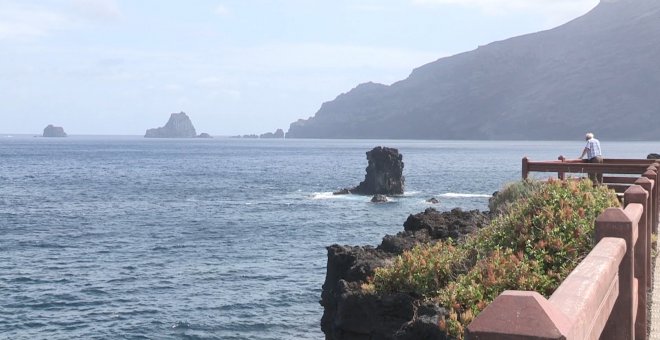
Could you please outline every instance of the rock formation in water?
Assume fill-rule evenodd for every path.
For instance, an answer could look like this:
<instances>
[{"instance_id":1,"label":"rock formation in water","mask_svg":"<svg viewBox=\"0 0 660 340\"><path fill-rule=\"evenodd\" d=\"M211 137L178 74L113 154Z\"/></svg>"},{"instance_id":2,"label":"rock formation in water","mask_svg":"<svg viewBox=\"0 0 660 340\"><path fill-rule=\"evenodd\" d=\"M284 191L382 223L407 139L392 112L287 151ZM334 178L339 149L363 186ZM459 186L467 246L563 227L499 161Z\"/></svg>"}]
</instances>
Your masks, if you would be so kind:
<instances>
[{"instance_id":1,"label":"rock formation in water","mask_svg":"<svg viewBox=\"0 0 660 340\"><path fill-rule=\"evenodd\" d=\"M432 208L428 208L422 213L410 215L404 225L404 231L394 235L386 235L377 249L370 246L347 246L333 245L327 248L328 252L327 273L323 286L321 304L324 308L321 327L327 339L339 340L358 339L445 339L445 333L438 328L438 321L448 314L442 306L405 293L385 294L378 295L363 291L361 287L368 277L372 277L376 268L384 266L392 261L394 257L420 243L425 243L449 237L460 239L471 232L488 225L491 214L477 211L463 211L459 209L441 213Z\"/></svg>"},{"instance_id":2,"label":"rock formation in water","mask_svg":"<svg viewBox=\"0 0 660 340\"><path fill-rule=\"evenodd\" d=\"M660 101L657 91L660 86L660 33L660 0L602 0L595 8L585 15L553 29L491 43L471 51L440 59L415 69L408 78L389 85L365 83L323 104L313 117L292 123L286 138L504 139L576 140L586 131L596 131L601 140L656 140L660 134L660 124L648 124L657 118Z\"/></svg>"},{"instance_id":3,"label":"rock formation in water","mask_svg":"<svg viewBox=\"0 0 660 340\"><path fill-rule=\"evenodd\" d=\"M212 136L207 133L201 133L196 137L199 138L213 138Z\"/></svg>"},{"instance_id":4,"label":"rock formation in water","mask_svg":"<svg viewBox=\"0 0 660 340\"><path fill-rule=\"evenodd\" d=\"M44 129L42 137L67 137L67 135L64 130L63 127L58 127L51 125L49 125L45 128Z\"/></svg>"},{"instance_id":5,"label":"rock formation in water","mask_svg":"<svg viewBox=\"0 0 660 340\"><path fill-rule=\"evenodd\" d=\"M372 203L384 203L389 201L386 195L378 194L377 194L373 196L371 200Z\"/></svg>"},{"instance_id":6,"label":"rock formation in water","mask_svg":"<svg viewBox=\"0 0 660 340\"><path fill-rule=\"evenodd\" d=\"M343 189L333 194L345 194L374 195L378 194L385 195L402 195L404 192L404 181L402 156L397 149L379 146L366 153L368 162L365 179L358 186L348 189Z\"/></svg>"},{"instance_id":7,"label":"rock formation in water","mask_svg":"<svg viewBox=\"0 0 660 340\"><path fill-rule=\"evenodd\" d=\"M269 132L260 135L260 138L284 138L285 136L285 134L283 130L282 129L278 129L273 133Z\"/></svg>"},{"instance_id":8,"label":"rock formation in water","mask_svg":"<svg viewBox=\"0 0 660 340\"><path fill-rule=\"evenodd\" d=\"M172 113L166 125L162 127L150 129L146 130L145 138L192 138L197 137L196 131L190 119L184 111L179 113Z\"/></svg>"}]
</instances>

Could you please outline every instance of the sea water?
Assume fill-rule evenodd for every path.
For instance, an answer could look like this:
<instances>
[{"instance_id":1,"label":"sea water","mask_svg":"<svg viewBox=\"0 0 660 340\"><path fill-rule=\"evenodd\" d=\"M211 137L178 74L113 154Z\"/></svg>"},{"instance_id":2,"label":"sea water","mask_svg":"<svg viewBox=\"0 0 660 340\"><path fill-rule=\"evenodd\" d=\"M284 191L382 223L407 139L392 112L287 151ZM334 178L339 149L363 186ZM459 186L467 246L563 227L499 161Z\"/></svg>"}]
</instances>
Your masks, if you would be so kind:
<instances>
[{"instance_id":1,"label":"sea water","mask_svg":"<svg viewBox=\"0 0 660 340\"><path fill-rule=\"evenodd\" d=\"M559 142L497 141L306 140L200 139L178 140L131 137L71 137L59 139L0 136L0 339L323 339L319 324L323 310L319 303L327 258L326 245L378 245L384 235L399 233L406 218L431 206L442 211L456 207L487 210L488 197L506 183L520 179L521 157L542 160L577 157L584 146L582 141ZM406 194L377 205L364 196L333 196L332 191L356 185L365 178L366 152L377 146L397 147L403 156ZM606 157L645 158L648 153L660 151L660 143L601 142ZM433 205L425 200L436 196L441 203Z\"/></svg>"}]
</instances>

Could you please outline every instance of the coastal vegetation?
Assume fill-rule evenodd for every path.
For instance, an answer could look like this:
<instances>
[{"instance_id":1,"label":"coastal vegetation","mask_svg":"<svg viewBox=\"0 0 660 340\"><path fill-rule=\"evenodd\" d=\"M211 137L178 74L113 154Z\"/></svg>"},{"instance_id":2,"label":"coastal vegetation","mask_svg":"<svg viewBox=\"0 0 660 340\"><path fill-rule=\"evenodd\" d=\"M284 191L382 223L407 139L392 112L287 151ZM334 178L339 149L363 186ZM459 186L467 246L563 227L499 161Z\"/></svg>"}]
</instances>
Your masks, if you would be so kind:
<instances>
[{"instance_id":1,"label":"coastal vegetation","mask_svg":"<svg viewBox=\"0 0 660 340\"><path fill-rule=\"evenodd\" d=\"M593 186L590 180L577 180L540 182L527 180L508 185L491 200L490 209L497 214L490 225L476 232L460 242L450 239L419 245L395 258L390 265L376 269L373 277L363 289L379 294L401 292L436 302L448 311L447 316L438 324L449 336L461 339L468 324L491 302L504 290L534 290L548 297L594 246L593 241L594 219L606 208L620 205L615 193L604 186Z\"/></svg>"}]
</instances>

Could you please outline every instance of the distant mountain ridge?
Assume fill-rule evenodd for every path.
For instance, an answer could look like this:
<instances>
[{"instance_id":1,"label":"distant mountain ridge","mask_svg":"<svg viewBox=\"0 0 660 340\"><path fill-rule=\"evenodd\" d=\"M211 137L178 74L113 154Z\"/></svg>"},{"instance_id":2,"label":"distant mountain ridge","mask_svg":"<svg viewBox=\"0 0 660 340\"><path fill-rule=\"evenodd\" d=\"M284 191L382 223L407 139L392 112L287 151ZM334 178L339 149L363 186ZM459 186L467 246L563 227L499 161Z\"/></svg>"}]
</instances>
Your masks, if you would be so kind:
<instances>
[{"instance_id":1,"label":"distant mountain ridge","mask_svg":"<svg viewBox=\"0 0 660 340\"><path fill-rule=\"evenodd\" d=\"M492 43L474 50L438 60L415 69L408 78L388 86L371 83L362 84L332 101L324 103L314 117L292 123L286 138L378 138L423 139L577 139L589 130L595 132L598 138L620 140L660 139L660 125L653 120L660 117L660 0L601 0L600 4L587 14L556 28Z\"/></svg>"}]
</instances>

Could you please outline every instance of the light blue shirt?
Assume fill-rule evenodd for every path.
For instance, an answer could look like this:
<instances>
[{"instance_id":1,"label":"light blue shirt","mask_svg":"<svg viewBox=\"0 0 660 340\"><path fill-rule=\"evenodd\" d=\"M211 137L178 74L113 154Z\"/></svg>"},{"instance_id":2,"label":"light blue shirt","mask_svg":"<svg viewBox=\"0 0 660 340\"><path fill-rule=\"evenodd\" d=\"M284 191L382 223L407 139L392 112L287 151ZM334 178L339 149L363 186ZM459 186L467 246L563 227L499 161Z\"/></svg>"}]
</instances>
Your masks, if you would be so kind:
<instances>
[{"instance_id":1,"label":"light blue shirt","mask_svg":"<svg viewBox=\"0 0 660 340\"><path fill-rule=\"evenodd\" d=\"M587 141L587 143L585 147L587 150L587 159L590 159L598 156L602 156L601 149L599 141L595 138L592 138Z\"/></svg>"}]
</instances>

